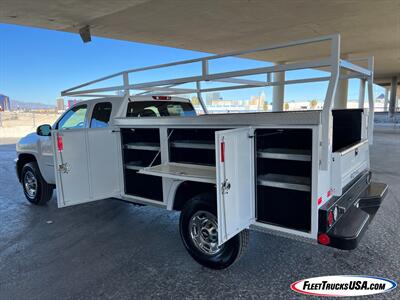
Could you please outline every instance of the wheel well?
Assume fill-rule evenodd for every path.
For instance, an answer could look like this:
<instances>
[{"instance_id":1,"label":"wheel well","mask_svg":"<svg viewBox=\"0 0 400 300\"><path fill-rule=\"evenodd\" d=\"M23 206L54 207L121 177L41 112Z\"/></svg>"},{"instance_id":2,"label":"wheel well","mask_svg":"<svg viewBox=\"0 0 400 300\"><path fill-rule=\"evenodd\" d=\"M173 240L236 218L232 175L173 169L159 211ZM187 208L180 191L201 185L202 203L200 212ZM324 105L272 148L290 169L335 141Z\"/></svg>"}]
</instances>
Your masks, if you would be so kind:
<instances>
[{"instance_id":1,"label":"wheel well","mask_svg":"<svg viewBox=\"0 0 400 300\"><path fill-rule=\"evenodd\" d=\"M34 155L30 154L21 154L18 156L17 169L17 173L19 181L21 181L21 172L24 165L30 162L36 161L36 159Z\"/></svg>"},{"instance_id":2,"label":"wheel well","mask_svg":"<svg viewBox=\"0 0 400 300\"><path fill-rule=\"evenodd\" d=\"M212 193L216 193L216 188L214 184L208 183L202 183L189 181L185 181L180 184L175 193L173 209L178 211L182 210L186 202L196 195L203 193L209 192Z\"/></svg>"}]
</instances>

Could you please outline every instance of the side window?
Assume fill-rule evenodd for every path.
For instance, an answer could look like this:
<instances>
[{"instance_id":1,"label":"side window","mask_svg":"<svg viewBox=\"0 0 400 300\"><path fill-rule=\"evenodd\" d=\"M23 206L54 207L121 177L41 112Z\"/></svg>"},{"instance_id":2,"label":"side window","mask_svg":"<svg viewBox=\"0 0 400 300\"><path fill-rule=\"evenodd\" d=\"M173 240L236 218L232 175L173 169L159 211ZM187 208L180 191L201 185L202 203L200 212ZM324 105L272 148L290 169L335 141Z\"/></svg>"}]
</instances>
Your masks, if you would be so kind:
<instances>
[{"instance_id":1,"label":"side window","mask_svg":"<svg viewBox=\"0 0 400 300\"><path fill-rule=\"evenodd\" d=\"M127 117L157 117L180 116L185 117L196 116L196 112L191 104L187 102L167 101L138 101L134 102L129 102L127 110Z\"/></svg>"},{"instance_id":2,"label":"side window","mask_svg":"<svg viewBox=\"0 0 400 300\"><path fill-rule=\"evenodd\" d=\"M112 109L112 104L109 102L101 102L103 103L98 103L94 106L90 124L90 128L102 128L110 126L108 124L109 122Z\"/></svg>"},{"instance_id":3,"label":"side window","mask_svg":"<svg viewBox=\"0 0 400 300\"><path fill-rule=\"evenodd\" d=\"M139 102L135 103L131 102L132 103L129 103L127 116L132 117L159 117L160 113L158 107L154 105L149 105L149 103L147 102Z\"/></svg>"},{"instance_id":4,"label":"side window","mask_svg":"<svg viewBox=\"0 0 400 300\"><path fill-rule=\"evenodd\" d=\"M81 105L73 108L66 112L62 118L58 123L57 125L57 129L67 129L80 128L84 128L85 124L85 120L87 109L87 105Z\"/></svg>"},{"instance_id":5,"label":"side window","mask_svg":"<svg viewBox=\"0 0 400 300\"><path fill-rule=\"evenodd\" d=\"M157 107L153 106L149 106L144 108L143 109L140 113L139 111L138 116L140 117L159 117L160 115L160 114Z\"/></svg>"}]
</instances>

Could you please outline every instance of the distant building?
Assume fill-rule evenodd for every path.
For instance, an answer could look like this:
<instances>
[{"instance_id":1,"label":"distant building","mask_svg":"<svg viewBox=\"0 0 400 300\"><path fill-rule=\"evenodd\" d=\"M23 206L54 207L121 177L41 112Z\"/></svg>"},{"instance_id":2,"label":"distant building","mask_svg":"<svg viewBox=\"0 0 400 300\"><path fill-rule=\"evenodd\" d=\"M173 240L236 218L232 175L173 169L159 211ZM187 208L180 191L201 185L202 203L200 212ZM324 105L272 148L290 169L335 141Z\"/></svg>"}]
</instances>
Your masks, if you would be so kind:
<instances>
[{"instance_id":1,"label":"distant building","mask_svg":"<svg viewBox=\"0 0 400 300\"><path fill-rule=\"evenodd\" d=\"M1 94L0 95L0 111L9 111L11 109L10 100L8 96Z\"/></svg>"},{"instance_id":2,"label":"distant building","mask_svg":"<svg viewBox=\"0 0 400 300\"><path fill-rule=\"evenodd\" d=\"M266 99L266 94L264 90L262 90L262 92L260 94L259 98L262 103L264 103Z\"/></svg>"},{"instance_id":3,"label":"distant building","mask_svg":"<svg viewBox=\"0 0 400 300\"><path fill-rule=\"evenodd\" d=\"M60 98L56 100L56 107L58 111L61 111L65 109L64 103L64 99L62 98Z\"/></svg>"},{"instance_id":4,"label":"distant building","mask_svg":"<svg viewBox=\"0 0 400 300\"><path fill-rule=\"evenodd\" d=\"M120 90L116 91L115 95L116 93L116 96L123 97L125 96L125 91L123 90Z\"/></svg>"},{"instance_id":5,"label":"distant building","mask_svg":"<svg viewBox=\"0 0 400 300\"><path fill-rule=\"evenodd\" d=\"M222 97L221 97L219 92L209 92L211 93L206 93L206 104L209 105L213 102L211 101L218 100L222 100Z\"/></svg>"},{"instance_id":6,"label":"distant building","mask_svg":"<svg viewBox=\"0 0 400 300\"><path fill-rule=\"evenodd\" d=\"M67 103L67 107L68 109L80 101L77 100L75 99L73 100L68 100Z\"/></svg>"}]
</instances>

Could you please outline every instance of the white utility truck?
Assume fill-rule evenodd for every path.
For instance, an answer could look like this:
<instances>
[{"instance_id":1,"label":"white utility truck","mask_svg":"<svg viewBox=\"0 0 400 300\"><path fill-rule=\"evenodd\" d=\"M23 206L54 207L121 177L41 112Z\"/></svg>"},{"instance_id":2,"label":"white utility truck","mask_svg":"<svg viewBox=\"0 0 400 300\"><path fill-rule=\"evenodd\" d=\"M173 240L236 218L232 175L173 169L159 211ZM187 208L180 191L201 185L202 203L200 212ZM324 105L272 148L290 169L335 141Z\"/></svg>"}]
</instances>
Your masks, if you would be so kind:
<instances>
[{"instance_id":1,"label":"white utility truck","mask_svg":"<svg viewBox=\"0 0 400 300\"><path fill-rule=\"evenodd\" d=\"M341 249L354 249L379 208L387 190L387 184L372 182L369 167L369 147L372 142L373 124L373 58L348 61L340 59L340 35L331 35L251 50L231 53L125 71L95 80L62 92L63 96L91 96L97 99L80 102L64 113L54 125L41 125L36 132L22 139L17 146L17 174L28 200L36 204L42 204L49 200L56 185L58 206L63 207L103 199L116 198L130 202L181 211L180 231L184 246L195 260L208 267L219 269L228 267L240 257L247 245L249 228L304 240ZM328 85L323 110L230 114L208 114L201 95L206 92L303 83L327 81ZM210 72L209 63L230 57L255 55L264 51L272 51L324 42L329 44L329 57L248 69L230 70L226 72ZM365 109L363 92L359 109L332 110L332 106L339 80L360 78L362 90L368 87L369 109ZM200 68L199 75L131 84L129 76L141 72L185 65L198 64ZM269 74L309 68L326 71L328 76L280 81L272 81ZM189 100L174 95L197 93L205 114L197 116ZM87 89L87 86L96 84L121 77L122 85ZM124 96L104 96L105 92L122 91ZM209 82L219 82L217 87L204 87ZM251 76L265 74L262 81Z\"/></svg>"}]
</instances>

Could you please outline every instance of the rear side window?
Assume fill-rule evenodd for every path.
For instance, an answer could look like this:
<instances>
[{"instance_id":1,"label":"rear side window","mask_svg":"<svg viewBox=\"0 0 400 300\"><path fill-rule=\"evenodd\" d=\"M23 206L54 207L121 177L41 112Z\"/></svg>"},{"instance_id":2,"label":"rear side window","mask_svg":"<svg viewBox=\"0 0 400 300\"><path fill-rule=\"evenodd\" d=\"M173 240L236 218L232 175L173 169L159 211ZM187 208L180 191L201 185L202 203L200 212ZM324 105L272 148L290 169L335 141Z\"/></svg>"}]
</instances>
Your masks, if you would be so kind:
<instances>
[{"instance_id":1,"label":"rear side window","mask_svg":"<svg viewBox=\"0 0 400 300\"><path fill-rule=\"evenodd\" d=\"M127 117L155 117L178 116L197 116L193 107L190 103L173 101L141 101L136 102L129 102L127 112Z\"/></svg>"},{"instance_id":2,"label":"rear side window","mask_svg":"<svg viewBox=\"0 0 400 300\"><path fill-rule=\"evenodd\" d=\"M101 102L103 103L98 103L94 106L91 120L90 124L90 128L103 128L108 127L112 109L112 104L109 102Z\"/></svg>"}]
</instances>

